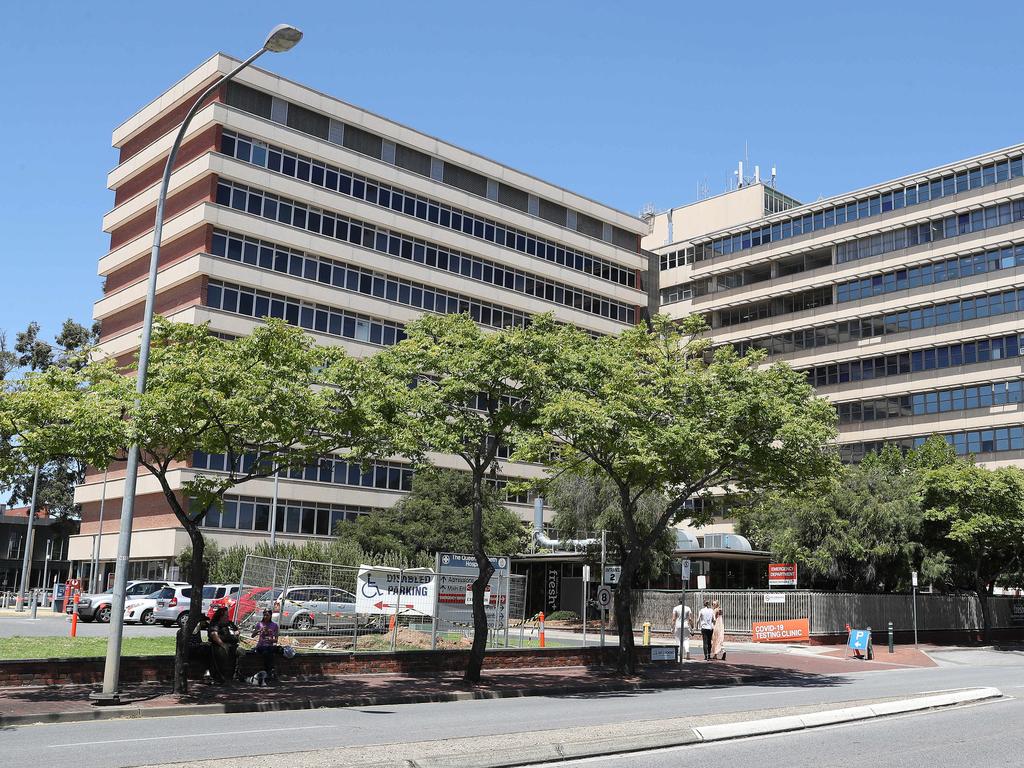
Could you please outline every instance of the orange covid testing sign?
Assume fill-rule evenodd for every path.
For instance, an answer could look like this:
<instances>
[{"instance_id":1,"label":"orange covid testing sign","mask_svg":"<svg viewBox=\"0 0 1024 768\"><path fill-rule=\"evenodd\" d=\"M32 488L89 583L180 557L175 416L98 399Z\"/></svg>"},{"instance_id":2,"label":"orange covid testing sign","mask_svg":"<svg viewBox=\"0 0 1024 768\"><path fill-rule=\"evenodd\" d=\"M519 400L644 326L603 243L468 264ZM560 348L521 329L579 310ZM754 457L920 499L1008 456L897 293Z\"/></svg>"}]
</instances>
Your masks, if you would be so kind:
<instances>
[{"instance_id":1,"label":"orange covid testing sign","mask_svg":"<svg viewBox=\"0 0 1024 768\"><path fill-rule=\"evenodd\" d=\"M801 619L787 620L768 622L752 622L752 641L757 642L787 642L809 640L809 621L806 617Z\"/></svg>"}]
</instances>

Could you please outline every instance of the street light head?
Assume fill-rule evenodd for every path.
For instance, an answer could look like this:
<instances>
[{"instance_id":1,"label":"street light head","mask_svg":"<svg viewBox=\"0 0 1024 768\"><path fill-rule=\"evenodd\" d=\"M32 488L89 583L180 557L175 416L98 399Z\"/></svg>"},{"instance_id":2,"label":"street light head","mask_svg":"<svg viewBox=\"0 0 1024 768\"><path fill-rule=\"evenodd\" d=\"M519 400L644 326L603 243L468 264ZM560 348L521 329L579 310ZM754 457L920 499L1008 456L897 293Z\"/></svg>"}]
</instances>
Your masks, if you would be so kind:
<instances>
[{"instance_id":1,"label":"street light head","mask_svg":"<svg viewBox=\"0 0 1024 768\"><path fill-rule=\"evenodd\" d=\"M280 24L273 29L268 36L263 46L265 50L272 52L286 52L295 46L303 37L303 33L296 27L286 24Z\"/></svg>"}]
</instances>

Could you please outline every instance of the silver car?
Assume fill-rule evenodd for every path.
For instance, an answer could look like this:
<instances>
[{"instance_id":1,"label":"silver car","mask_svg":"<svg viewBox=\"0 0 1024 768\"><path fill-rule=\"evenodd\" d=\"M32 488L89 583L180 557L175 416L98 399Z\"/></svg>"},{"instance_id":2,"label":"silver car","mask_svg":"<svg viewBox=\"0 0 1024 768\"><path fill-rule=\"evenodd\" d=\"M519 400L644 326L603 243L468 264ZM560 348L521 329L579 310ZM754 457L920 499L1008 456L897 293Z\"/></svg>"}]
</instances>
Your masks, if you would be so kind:
<instances>
[{"instance_id":1,"label":"silver car","mask_svg":"<svg viewBox=\"0 0 1024 768\"><path fill-rule=\"evenodd\" d=\"M274 602L274 620L283 628L290 628L302 631L310 630L315 627L323 629L351 629L355 622L355 598L353 594L344 589L322 585L303 585L288 588L283 600L279 599Z\"/></svg>"},{"instance_id":2,"label":"silver car","mask_svg":"<svg viewBox=\"0 0 1024 768\"><path fill-rule=\"evenodd\" d=\"M157 596L157 600L153 615L154 621L165 626L184 625L190 608L192 590L190 586L176 584L166 588ZM225 584L210 584L203 587L202 613L206 615L213 600L237 595L238 584L231 585Z\"/></svg>"}]
</instances>

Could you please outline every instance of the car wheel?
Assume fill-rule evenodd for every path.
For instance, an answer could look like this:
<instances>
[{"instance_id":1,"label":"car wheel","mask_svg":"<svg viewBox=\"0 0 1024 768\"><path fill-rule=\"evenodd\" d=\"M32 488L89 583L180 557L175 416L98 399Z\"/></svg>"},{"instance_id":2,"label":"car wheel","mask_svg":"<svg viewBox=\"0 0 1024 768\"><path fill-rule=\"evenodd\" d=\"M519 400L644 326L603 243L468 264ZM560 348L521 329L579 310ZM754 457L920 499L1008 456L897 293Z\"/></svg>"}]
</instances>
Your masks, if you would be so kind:
<instances>
[{"instance_id":1,"label":"car wheel","mask_svg":"<svg viewBox=\"0 0 1024 768\"><path fill-rule=\"evenodd\" d=\"M188 612L182 612L178 617L175 623L179 627L183 627L186 625L188 618Z\"/></svg>"},{"instance_id":2,"label":"car wheel","mask_svg":"<svg viewBox=\"0 0 1024 768\"><path fill-rule=\"evenodd\" d=\"M304 615L296 618L293 623L293 628L297 630L303 631L311 629L314 623L312 617Z\"/></svg>"},{"instance_id":3,"label":"car wheel","mask_svg":"<svg viewBox=\"0 0 1024 768\"><path fill-rule=\"evenodd\" d=\"M140 617L139 622L144 625L151 626L155 624L156 622L151 609L146 609Z\"/></svg>"},{"instance_id":4,"label":"car wheel","mask_svg":"<svg viewBox=\"0 0 1024 768\"><path fill-rule=\"evenodd\" d=\"M109 623L111 614L111 607L108 605L104 605L97 609L94 618L101 623Z\"/></svg>"}]
</instances>

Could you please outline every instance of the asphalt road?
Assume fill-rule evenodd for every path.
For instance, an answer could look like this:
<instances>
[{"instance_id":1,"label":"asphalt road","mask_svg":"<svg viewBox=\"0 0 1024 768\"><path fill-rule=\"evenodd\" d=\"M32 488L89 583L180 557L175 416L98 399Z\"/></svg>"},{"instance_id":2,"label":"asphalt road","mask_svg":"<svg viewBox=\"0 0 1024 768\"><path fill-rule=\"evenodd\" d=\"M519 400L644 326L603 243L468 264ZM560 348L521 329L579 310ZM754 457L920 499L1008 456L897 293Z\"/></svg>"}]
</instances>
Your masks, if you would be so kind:
<instances>
[{"instance_id":1,"label":"asphalt road","mask_svg":"<svg viewBox=\"0 0 1024 768\"><path fill-rule=\"evenodd\" d=\"M1021 766L1024 752L1024 730L1018 726L1024 716L1024 702L1019 698L931 713L923 713L787 734L697 745L632 755L620 755L559 763L566 768L675 768L683 764L707 768L736 768L740 766L783 766L797 768L884 766L888 768L962 768L966 766L990 768Z\"/></svg>"},{"instance_id":2,"label":"asphalt road","mask_svg":"<svg viewBox=\"0 0 1024 768\"><path fill-rule=\"evenodd\" d=\"M62 614L46 613L39 609L35 620L23 617L4 616L0 615L0 638L16 636L42 637L47 636L68 636L70 629L70 620ZM176 630L172 627L133 625L126 624L124 635L129 637L173 635ZM109 625L95 622L87 623L80 621L77 627L77 635L81 637L108 637Z\"/></svg>"},{"instance_id":3,"label":"asphalt road","mask_svg":"<svg viewBox=\"0 0 1024 768\"><path fill-rule=\"evenodd\" d=\"M210 758L298 752L364 744L381 744L527 732L574 726L594 726L598 736L601 725L695 715L770 709L883 697L910 696L946 689L996 685L1007 695L1024 697L1024 652L953 651L942 654L943 667L882 672L861 672L797 684L766 683L693 689L582 695L232 715L213 715L12 727L0 732L5 768L46 764L72 764L81 768L148 765ZM1020 711L1001 704L976 710L992 720L986 733L1019 731ZM932 743L957 745L956 739L973 736L959 727L937 731ZM974 759L972 753L956 746L957 765L1001 765ZM800 752L817 760L804 765L845 765L819 759L816 752ZM887 739L885 730L872 730L864 739ZM730 766L771 763L733 758ZM671 765L687 764L676 754ZM884 758L879 765L900 765ZM244 687L230 695L245 696ZM629 759L662 759L655 755ZM1019 743L1015 755L1024 754Z\"/></svg>"}]
</instances>

